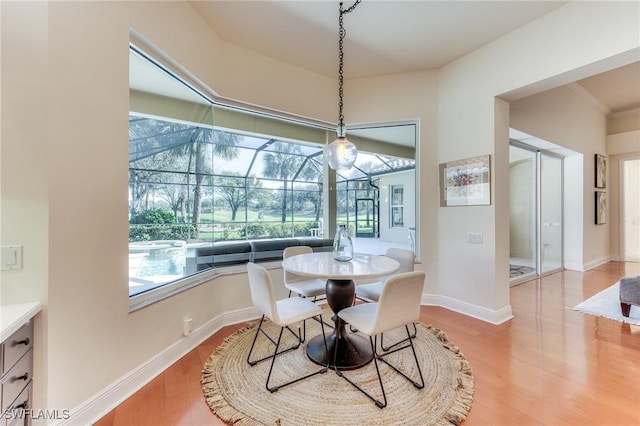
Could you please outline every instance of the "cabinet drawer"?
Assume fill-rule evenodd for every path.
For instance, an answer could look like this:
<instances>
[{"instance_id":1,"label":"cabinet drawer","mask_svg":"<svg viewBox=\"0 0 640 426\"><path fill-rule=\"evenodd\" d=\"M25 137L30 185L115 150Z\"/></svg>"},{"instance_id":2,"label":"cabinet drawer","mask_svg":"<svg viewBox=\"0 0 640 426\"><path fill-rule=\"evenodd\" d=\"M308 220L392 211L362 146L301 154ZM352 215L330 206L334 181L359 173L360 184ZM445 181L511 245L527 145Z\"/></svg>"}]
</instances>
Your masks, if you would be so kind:
<instances>
[{"instance_id":1,"label":"cabinet drawer","mask_svg":"<svg viewBox=\"0 0 640 426\"><path fill-rule=\"evenodd\" d=\"M33 347L33 323L30 321L19 329L7 339L3 343L4 350L2 366L2 376L28 351Z\"/></svg>"},{"instance_id":2,"label":"cabinet drawer","mask_svg":"<svg viewBox=\"0 0 640 426\"><path fill-rule=\"evenodd\" d=\"M32 389L32 381L26 386L18 396L8 408L11 413L11 418L7 420L7 426L19 426L17 425L26 426L31 425L31 418L26 415L26 410L31 409Z\"/></svg>"},{"instance_id":3,"label":"cabinet drawer","mask_svg":"<svg viewBox=\"0 0 640 426\"><path fill-rule=\"evenodd\" d=\"M32 376L32 365L33 351L30 351L21 358L4 376L1 381L2 409L6 409L18 396L25 387L25 386L31 382Z\"/></svg>"}]
</instances>

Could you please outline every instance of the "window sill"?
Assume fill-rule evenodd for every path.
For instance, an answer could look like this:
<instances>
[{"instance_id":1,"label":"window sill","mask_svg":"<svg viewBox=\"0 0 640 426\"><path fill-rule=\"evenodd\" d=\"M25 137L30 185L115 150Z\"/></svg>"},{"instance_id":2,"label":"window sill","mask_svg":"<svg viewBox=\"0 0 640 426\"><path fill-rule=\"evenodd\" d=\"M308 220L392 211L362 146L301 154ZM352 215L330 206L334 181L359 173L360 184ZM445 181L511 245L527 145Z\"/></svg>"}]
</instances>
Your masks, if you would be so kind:
<instances>
[{"instance_id":1,"label":"window sill","mask_svg":"<svg viewBox=\"0 0 640 426\"><path fill-rule=\"evenodd\" d=\"M246 274L247 271L246 264L241 264L232 266L220 267L204 271L195 275L189 276L145 293L129 297L129 313L131 313L178 294L222 276L241 274ZM281 261L272 261L268 262L262 262L259 264L269 270L281 268Z\"/></svg>"}]
</instances>

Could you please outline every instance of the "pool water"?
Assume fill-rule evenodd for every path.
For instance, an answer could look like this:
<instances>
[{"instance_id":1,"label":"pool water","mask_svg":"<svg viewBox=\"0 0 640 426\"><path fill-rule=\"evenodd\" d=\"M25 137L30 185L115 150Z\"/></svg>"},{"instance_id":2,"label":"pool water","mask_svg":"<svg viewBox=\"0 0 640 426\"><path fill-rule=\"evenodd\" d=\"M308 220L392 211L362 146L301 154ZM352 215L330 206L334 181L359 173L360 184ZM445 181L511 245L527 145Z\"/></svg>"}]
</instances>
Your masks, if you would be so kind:
<instances>
[{"instance_id":1,"label":"pool water","mask_svg":"<svg viewBox=\"0 0 640 426\"><path fill-rule=\"evenodd\" d=\"M164 247L150 246L148 250L137 250L130 253L129 257L130 277L142 278L161 277L166 281L178 278L184 276L186 261L186 250L184 246L176 246Z\"/></svg>"}]
</instances>

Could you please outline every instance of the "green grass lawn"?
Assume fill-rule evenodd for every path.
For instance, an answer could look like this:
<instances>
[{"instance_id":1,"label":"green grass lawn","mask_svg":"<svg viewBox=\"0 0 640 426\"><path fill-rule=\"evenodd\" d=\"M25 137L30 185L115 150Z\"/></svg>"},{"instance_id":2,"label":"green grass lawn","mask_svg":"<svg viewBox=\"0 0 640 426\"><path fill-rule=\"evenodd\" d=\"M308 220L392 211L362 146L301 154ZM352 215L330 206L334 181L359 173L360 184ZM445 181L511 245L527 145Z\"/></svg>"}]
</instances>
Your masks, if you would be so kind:
<instances>
[{"instance_id":1,"label":"green grass lawn","mask_svg":"<svg viewBox=\"0 0 640 426\"><path fill-rule=\"evenodd\" d=\"M261 220L267 222L279 222L281 219L281 211L275 210L271 211L262 211L262 219L259 219L259 211L247 211L247 222L257 222ZM201 223L220 223L231 222L231 210L216 210L213 216L213 222L211 219L212 216L210 212L202 214ZM315 214L312 210L308 212L295 212L295 218L296 222L315 221ZM245 213L243 210L237 212L235 223L244 223ZM287 221L290 221L291 217L290 212L287 212Z\"/></svg>"}]
</instances>

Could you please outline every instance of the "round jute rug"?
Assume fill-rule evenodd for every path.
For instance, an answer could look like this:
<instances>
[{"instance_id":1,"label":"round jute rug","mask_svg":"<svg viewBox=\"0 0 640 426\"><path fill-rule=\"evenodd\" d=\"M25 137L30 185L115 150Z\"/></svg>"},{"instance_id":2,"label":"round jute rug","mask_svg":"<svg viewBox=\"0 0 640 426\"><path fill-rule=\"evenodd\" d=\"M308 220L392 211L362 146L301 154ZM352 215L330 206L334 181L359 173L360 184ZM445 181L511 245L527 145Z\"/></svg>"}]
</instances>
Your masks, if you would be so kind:
<instances>
[{"instance_id":1,"label":"round jute rug","mask_svg":"<svg viewBox=\"0 0 640 426\"><path fill-rule=\"evenodd\" d=\"M271 393L264 388L271 361L264 361L252 367L248 365L246 358L256 331L257 322L251 322L230 336L214 351L205 364L201 378L203 392L210 409L226 423L237 425L294 425L298 426L365 425L457 425L464 421L472 403L474 380L470 365L461 352L440 330L420 324L414 343L425 381L425 389L418 389L383 363L379 363L388 401L387 408L380 409L370 400L331 370ZM303 344L301 347L278 357L275 364L271 384L277 384L320 368L308 359ZM374 363L372 362L362 368L345 373L375 395L380 395ZM389 356L390 360L411 377L418 377L411 349L406 349ZM273 352L273 345L261 334L256 344L261 351L256 352L256 357ZM385 344L390 344L407 334L403 329L384 334ZM307 321L307 336L313 336L322 332L317 321ZM285 331L283 342L290 345L295 342L291 334ZM270 335L276 337L278 328L268 321ZM325 315L329 323L330 314L325 307Z\"/></svg>"}]
</instances>

